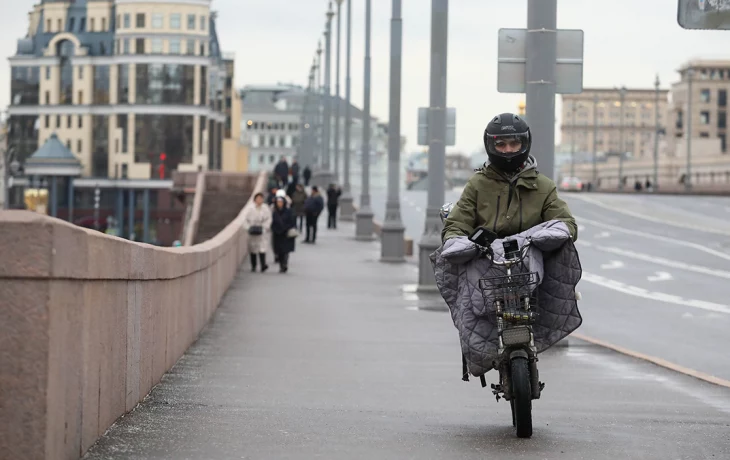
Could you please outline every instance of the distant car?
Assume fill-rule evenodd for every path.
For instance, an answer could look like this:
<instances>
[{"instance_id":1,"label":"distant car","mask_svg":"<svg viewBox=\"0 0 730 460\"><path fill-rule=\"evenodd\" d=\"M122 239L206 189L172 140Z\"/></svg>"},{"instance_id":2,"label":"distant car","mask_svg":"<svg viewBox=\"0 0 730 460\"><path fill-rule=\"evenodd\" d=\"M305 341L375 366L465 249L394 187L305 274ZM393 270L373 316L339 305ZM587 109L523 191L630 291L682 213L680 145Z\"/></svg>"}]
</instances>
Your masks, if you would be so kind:
<instances>
[{"instance_id":1,"label":"distant car","mask_svg":"<svg viewBox=\"0 0 730 460\"><path fill-rule=\"evenodd\" d=\"M575 177L564 177L560 183L559 188L560 191L584 191L584 184L579 178Z\"/></svg>"}]
</instances>

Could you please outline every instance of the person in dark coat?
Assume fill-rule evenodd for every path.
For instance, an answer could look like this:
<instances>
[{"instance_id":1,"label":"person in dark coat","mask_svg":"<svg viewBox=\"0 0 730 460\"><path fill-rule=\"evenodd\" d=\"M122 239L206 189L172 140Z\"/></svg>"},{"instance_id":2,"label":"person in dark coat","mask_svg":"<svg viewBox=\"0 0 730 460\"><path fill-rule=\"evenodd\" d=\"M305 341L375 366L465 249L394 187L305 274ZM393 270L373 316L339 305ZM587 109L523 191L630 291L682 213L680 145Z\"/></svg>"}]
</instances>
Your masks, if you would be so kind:
<instances>
[{"instance_id":1,"label":"person in dark coat","mask_svg":"<svg viewBox=\"0 0 730 460\"><path fill-rule=\"evenodd\" d=\"M327 190L328 225L327 223L328 228L337 229L337 211L339 203L338 201L340 196L342 192L340 188L335 186L335 184L330 184Z\"/></svg>"},{"instance_id":2,"label":"person in dark coat","mask_svg":"<svg viewBox=\"0 0 730 460\"><path fill-rule=\"evenodd\" d=\"M292 182L295 184L299 184L300 170L300 166L295 157L292 161L290 168L292 178Z\"/></svg>"},{"instance_id":3,"label":"person in dark coat","mask_svg":"<svg viewBox=\"0 0 730 460\"><path fill-rule=\"evenodd\" d=\"M307 166L306 166L303 171L302 176L304 180L304 185L309 187L309 183L311 179L312 173L311 169Z\"/></svg>"},{"instance_id":4,"label":"person in dark coat","mask_svg":"<svg viewBox=\"0 0 730 460\"><path fill-rule=\"evenodd\" d=\"M306 214L305 211L305 202L307 198L307 195L303 185L301 184L297 184L293 192L290 196L292 201L291 207L295 215L297 221L299 233L303 232L304 226L304 222Z\"/></svg>"},{"instance_id":5,"label":"person in dark coat","mask_svg":"<svg viewBox=\"0 0 730 460\"><path fill-rule=\"evenodd\" d=\"M290 236L290 230L295 229L296 225L295 217L292 211L288 206L286 199L283 197L277 197L275 201L275 206L272 215L272 223L271 227L273 236L273 249L277 257L280 268L280 273L286 273L288 270L289 253L294 252L294 247L295 237Z\"/></svg>"},{"instance_id":6,"label":"person in dark coat","mask_svg":"<svg viewBox=\"0 0 730 460\"><path fill-rule=\"evenodd\" d=\"M317 187L313 186L311 190L311 194L305 201L304 207L306 218L306 234L305 243L315 243L317 228L317 222L320 215L324 208L324 201Z\"/></svg>"},{"instance_id":7,"label":"person in dark coat","mask_svg":"<svg viewBox=\"0 0 730 460\"><path fill-rule=\"evenodd\" d=\"M278 181L279 187L285 189L288 184L289 166L285 158L281 158L281 159L277 164L274 169L274 174Z\"/></svg>"}]
</instances>

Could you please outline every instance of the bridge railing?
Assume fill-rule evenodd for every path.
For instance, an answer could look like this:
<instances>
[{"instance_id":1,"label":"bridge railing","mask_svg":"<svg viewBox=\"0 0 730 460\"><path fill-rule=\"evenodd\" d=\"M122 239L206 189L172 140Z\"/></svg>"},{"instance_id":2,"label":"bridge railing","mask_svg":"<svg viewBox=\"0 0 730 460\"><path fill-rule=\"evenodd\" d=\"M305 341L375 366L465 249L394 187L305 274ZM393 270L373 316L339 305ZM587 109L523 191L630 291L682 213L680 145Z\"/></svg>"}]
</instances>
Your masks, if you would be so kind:
<instances>
[{"instance_id":1,"label":"bridge railing","mask_svg":"<svg viewBox=\"0 0 730 460\"><path fill-rule=\"evenodd\" d=\"M241 228L242 213L215 237L201 244L187 247L167 248L132 242L79 227L57 219L27 211L0 211L0 450L2 458L43 459L77 459L121 416L131 410L143 399L193 342L212 314L235 276L238 266L247 253L247 234ZM266 184L266 173L258 177L255 191L262 191Z\"/></svg>"}]
</instances>

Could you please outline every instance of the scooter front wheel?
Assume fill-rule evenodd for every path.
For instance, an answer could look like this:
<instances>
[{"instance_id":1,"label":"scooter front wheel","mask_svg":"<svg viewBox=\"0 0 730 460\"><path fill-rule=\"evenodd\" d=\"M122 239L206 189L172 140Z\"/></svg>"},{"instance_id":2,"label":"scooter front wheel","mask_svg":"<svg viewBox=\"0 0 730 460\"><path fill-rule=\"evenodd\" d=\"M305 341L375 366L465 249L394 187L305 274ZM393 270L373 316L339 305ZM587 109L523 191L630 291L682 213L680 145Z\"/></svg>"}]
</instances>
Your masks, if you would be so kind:
<instances>
[{"instance_id":1,"label":"scooter front wheel","mask_svg":"<svg viewBox=\"0 0 730 460\"><path fill-rule=\"evenodd\" d=\"M517 436L521 438L528 438L532 436L532 402L531 385L528 360L521 357L517 357L512 359L510 363L511 369L512 397L511 403L513 415L513 424L516 428Z\"/></svg>"}]
</instances>

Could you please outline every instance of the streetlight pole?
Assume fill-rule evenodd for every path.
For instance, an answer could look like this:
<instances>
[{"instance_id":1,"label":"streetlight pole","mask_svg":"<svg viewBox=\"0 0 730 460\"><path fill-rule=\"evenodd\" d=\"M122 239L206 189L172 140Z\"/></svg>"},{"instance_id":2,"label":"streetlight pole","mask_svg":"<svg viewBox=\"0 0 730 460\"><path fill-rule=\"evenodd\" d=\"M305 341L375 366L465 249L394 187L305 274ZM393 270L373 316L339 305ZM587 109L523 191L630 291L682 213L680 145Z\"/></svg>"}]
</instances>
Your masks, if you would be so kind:
<instances>
[{"instance_id":1,"label":"streetlight pole","mask_svg":"<svg viewBox=\"0 0 730 460\"><path fill-rule=\"evenodd\" d=\"M626 89L623 85L620 90L620 114L619 137L619 155L618 190L621 191L623 190L624 186L622 178L623 174L624 148L624 135L625 99Z\"/></svg>"},{"instance_id":2,"label":"streetlight pole","mask_svg":"<svg viewBox=\"0 0 730 460\"><path fill-rule=\"evenodd\" d=\"M571 178L575 176L574 167L575 169L575 148L576 126L576 109L577 109L575 100L572 103L572 107L571 146L570 172L570 176Z\"/></svg>"},{"instance_id":3,"label":"streetlight pole","mask_svg":"<svg viewBox=\"0 0 730 460\"><path fill-rule=\"evenodd\" d=\"M400 141L402 62L402 0L392 0L390 91L388 161L388 196L386 204L385 220L382 228L381 245L381 262L405 262L405 256L404 227L401 218L399 196Z\"/></svg>"},{"instance_id":4,"label":"streetlight pole","mask_svg":"<svg viewBox=\"0 0 730 460\"><path fill-rule=\"evenodd\" d=\"M319 167L322 161L322 131L323 127L322 122L322 109L323 101L322 96L323 92L322 77L322 46L321 39L318 43L317 56L317 105L316 118L317 122L316 137L316 145L317 147L316 162Z\"/></svg>"},{"instance_id":5,"label":"streetlight pole","mask_svg":"<svg viewBox=\"0 0 730 460\"><path fill-rule=\"evenodd\" d=\"M340 131L341 121L340 110L341 106L340 91L340 69L341 47L341 13L343 0L336 0L337 4L337 38L336 77L335 120L334 151L334 169L333 174L335 182L339 183L340 155Z\"/></svg>"},{"instance_id":6,"label":"streetlight pole","mask_svg":"<svg viewBox=\"0 0 730 460\"><path fill-rule=\"evenodd\" d=\"M370 173L371 110L370 106L371 92L371 54L370 50L371 44L371 0L366 0L365 50L364 67L364 96L362 130L363 135L362 150L362 187L360 203L360 207L355 215L356 227L356 239L362 241L372 241L374 238L374 232L373 213L371 208L369 187Z\"/></svg>"},{"instance_id":7,"label":"streetlight pole","mask_svg":"<svg viewBox=\"0 0 730 460\"><path fill-rule=\"evenodd\" d=\"M652 190L656 192L658 185L658 144L660 127L659 120L659 97L660 81L657 73L655 81L655 131L653 155L653 186Z\"/></svg>"},{"instance_id":8,"label":"streetlight pole","mask_svg":"<svg viewBox=\"0 0 730 460\"><path fill-rule=\"evenodd\" d=\"M596 189L597 185L597 155L598 133L598 110L599 98L597 94L595 94L593 102L593 132L592 155L592 189Z\"/></svg>"},{"instance_id":9,"label":"streetlight pole","mask_svg":"<svg viewBox=\"0 0 730 460\"><path fill-rule=\"evenodd\" d=\"M332 181L332 173L330 169L330 155L332 122L331 117L332 113L331 84L331 39L332 19L334 14L331 1L326 16L327 20L325 34L325 63L324 106L323 137L323 154L322 169L317 174L320 180L314 181L319 185L326 186Z\"/></svg>"},{"instance_id":10,"label":"streetlight pole","mask_svg":"<svg viewBox=\"0 0 730 460\"><path fill-rule=\"evenodd\" d=\"M347 33L346 56L346 68L345 91L346 95L345 110L344 154L344 181L343 194L340 200L340 220L345 221L354 221L354 212L353 199L351 191L350 177L351 129L352 122L351 113L351 14L352 10L351 5L351 0L347 0Z\"/></svg>"},{"instance_id":11,"label":"streetlight pole","mask_svg":"<svg viewBox=\"0 0 730 460\"><path fill-rule=\"evenodd\" d=\"M694 75L694 69L687 69L687 114L684 118L687 125L687 173L684 177L684 188L688 193L692 188L692 109L692 78Z\"/></svg>"},{"instance_id":12,"label":"streetlight pole","mask_svg":"<svg viewBox=\"0 0 730 460\"><path fill-rule=\"evenodd\" d=\"M429 255L441 245L441 233L443 226L440 216L440 209L443 205L445 197L445 151L447 94L448 14L449 0L432 0L430 84L430 97L428 123L429 151L428 166L428 199L424 229L424 233L419 243L419 291L436 291L436 286L434 274Z\"/></svg>"}]
</instances>

